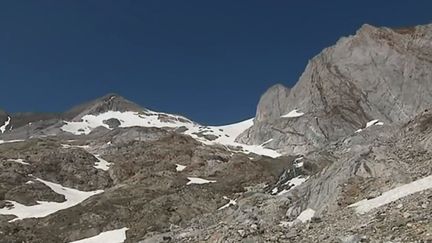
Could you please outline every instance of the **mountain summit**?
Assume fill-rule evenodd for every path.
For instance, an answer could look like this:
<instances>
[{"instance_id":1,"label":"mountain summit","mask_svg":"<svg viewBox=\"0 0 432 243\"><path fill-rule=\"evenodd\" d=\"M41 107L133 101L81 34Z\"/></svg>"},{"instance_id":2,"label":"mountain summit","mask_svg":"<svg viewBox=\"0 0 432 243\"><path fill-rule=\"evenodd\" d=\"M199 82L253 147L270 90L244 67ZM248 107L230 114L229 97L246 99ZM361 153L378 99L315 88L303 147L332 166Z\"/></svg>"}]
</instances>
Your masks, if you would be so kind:
<instances>
[{"instance_id":1,"label":"mountain summit","mask_svg":"<svg viewBox=\"0 0 432 243\"><path fill-rule=\"evenodd\" d=\"M64 117L69 120L76 120L81 118L86 115L95 115L103 113L109 111L117 111L122 112L129 111L140 112L145 110L145 109L134 103L114 93L111 93L99 98L94 100L75 107L71 109L64 114Z\"/></svg>"}]
</instances>

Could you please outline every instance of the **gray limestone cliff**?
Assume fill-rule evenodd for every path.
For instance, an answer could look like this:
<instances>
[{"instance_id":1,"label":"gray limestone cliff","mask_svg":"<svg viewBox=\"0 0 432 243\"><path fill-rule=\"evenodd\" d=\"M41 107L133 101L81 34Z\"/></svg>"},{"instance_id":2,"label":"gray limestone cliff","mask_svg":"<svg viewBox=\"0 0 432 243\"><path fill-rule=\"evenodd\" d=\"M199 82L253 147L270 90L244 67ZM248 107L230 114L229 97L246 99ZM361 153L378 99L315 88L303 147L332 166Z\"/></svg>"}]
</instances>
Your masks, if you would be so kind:
<instances>
[{"instance_id":1,"label":"gray limestone cliff","mask_svg":"<svg viewBox=\"0 0 432 243\"><path fill-rule=\"evenodd\" d=\"M238 141L250 144L260 144L273 138L267 146L278 150L284 153L304 153L320 147L327 143L348 135L365 126L368 121L377 119L385 123L391 123L405 121L427 108L432 104L432 29L432 24L416 27L399 29L379 28L368 25L364 25L352 36L341 38L335 45L324 50L310 61L296 85L290 90L280 85L272 87L262 96L258 107L254 126L238 137ZM295 109L306 114L299 117L281 117Z\"/></svg>"}]
</instances>

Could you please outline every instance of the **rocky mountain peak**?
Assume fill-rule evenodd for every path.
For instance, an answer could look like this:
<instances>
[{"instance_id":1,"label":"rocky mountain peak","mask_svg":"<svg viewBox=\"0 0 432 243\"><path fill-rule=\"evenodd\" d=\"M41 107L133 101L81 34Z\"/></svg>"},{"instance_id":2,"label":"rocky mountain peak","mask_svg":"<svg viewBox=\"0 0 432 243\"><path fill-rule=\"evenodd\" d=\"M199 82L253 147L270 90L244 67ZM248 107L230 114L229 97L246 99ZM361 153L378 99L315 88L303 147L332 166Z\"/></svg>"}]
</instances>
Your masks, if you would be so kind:
<instances>
[{"instance_id":1,"label":"rocky mountain peak","mask_svg":"<svg viewBox=\"0 0 432 243\"><path fill-rule=\"evenodd\" d=\"M94 100L83 104L73 108L65 113L65 119L76 120L82 119L81 118L86 115L95 115L103 113L109 111L121 111L119 112L131 111L138 112L146 110L135 103L126 99L119 95L114 93L110 93Z\"/></svg>"},{"instance_id":2,"label":"rocky mountain peak","mask_svg":"<svg viewBox=\"0 0 432 243\"><path fill-rule=\"evenodd\" d=\"M261 97L257 108L256 119L257 122L268 120L277 119L286 112L288 97L290 93L290 89L281 84L276 84L267 90Z\"/></svg>"}]
</instances>

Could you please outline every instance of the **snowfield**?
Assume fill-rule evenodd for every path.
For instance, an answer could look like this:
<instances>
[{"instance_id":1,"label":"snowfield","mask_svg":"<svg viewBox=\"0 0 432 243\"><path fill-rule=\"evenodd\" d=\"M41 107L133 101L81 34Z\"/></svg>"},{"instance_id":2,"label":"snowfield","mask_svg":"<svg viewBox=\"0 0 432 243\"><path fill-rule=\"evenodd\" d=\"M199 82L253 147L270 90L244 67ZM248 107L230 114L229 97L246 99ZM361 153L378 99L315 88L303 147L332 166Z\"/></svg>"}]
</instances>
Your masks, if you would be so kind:
<instances>
[{"instance_id":1,"label":"snowfield","mask_svg":"<svg viewBox=\"0 0 432 243\"><path fill-rule=\"evenodd\" d=\"M375 198L369 200L365 199L356 203L350 205L347 207L354 207L356 212L360 214L366 213L374 209L392 202L412 194L415 193L432 188L432 175L427 177L423 178L401 186L395 188L383 193L382 195Z\"/></svg>"},{"instance_id":2,"label":"snowfield","mask_svg":"<svg viewBox=\"0 0 432 243\"><path fill-rule=\"evenodd\" d=\"M28 206L24 205L14 201L9 201L13 206L10 208L0 208L0 215L14 215L17 217L9 222L28 218L38 218L45 217L58 211L69 208L78 204L90 197L99 194L103 192L103 190L91 191L85 192L70 188L64 187L59 184L54 183L50 182L37 178L35 179L40 182L41 182L51 188L55 192L65 196L66 201L61 203L56 202L38 201L38 205Z\"/></svg>"},{"instance_id":3,"label":"snowfield","mask_svg":"<svg viewBox=\"0 0 432 243\"><path fill-rule=\"evenodd\" d=\"M94 129L100 126L110 129L108 125L103 122L113 118L120 121L120 127L131 127L135 126L165 128L178 128L183 127L187 129L184 134L188 135L201 142L209 145L218 144L235 147L241 147L247 153L253 153L273 157L278 157L282 155L274 150L263 147L266 144L258 145L247 145L236 142L235 139L242 133L253 126L253 119L249 119L244 121L233 124L220 126L205 126L195 123L184 117L175 115L151 111L146 111L145 113L131 112L108 111L97 115L87 115L83 116L81 121L75 122L68 122L67 120L60 130L77 135L89 134ZM210 135L215 139L208 139L204 137Z\"/></svg>"},{"instance_id":4,"label":"snowfield","mask_svg":"<svg viewBox=\"0 0 432 243\"><path fill-rule=\"evenodd\" d=\"M145 114L141 114L137 112L133 112L129 111L125 112L113 111L110 111L96 115L86 115L82 117L82 121L74 122L65 122L66 124L60 128L61 130L75 134L75 135L88 134L94 129L100 126L105 127L109 129L108 125L103 122L109 119L114 118L120 121L120 127L130 127L134 126L151 127L159 127L157 128L169 127L174 128L182 126L189 127L194 124L187 119L179 116L168 115L168 114L149 111ZM175 122L168 121L164 121L158 118L161 116L169 116L170 118L174 118Z\"/></svg>"},{"instance_id":5,"label":"snowfield","mask_svg":"<svg viewBox=\"0 0 432 243\"><path fill-rule=\"evenodd\" d=\"M123 243L126 239L126 231L129 229L125 227L120 229L103 232L93 237L71 242L69 243Z\"/></svg>"}]
</instances>

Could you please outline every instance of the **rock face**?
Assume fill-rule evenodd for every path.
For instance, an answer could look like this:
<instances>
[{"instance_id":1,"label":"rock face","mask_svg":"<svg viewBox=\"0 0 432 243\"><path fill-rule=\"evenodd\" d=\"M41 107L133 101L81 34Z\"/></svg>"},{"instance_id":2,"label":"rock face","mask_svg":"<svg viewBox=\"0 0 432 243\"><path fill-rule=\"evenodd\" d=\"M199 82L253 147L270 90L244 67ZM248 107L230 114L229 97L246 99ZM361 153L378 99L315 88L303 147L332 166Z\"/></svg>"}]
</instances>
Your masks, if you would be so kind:
<instances>
[{"instance_id":1,"label":"rock face","mask_svg":"<svg viewBox=\"0 0 432 243\"><path fill-rule=\"evenodd\" d=\"M289 91L280 85L270 88L262 97L258 106L257 113L254 126L240 136L237 140L249 144L260 144L272 138L272 142L267 145L272 148L276 148L285 153L304 153L320 147L329 142L350 134L363 127L369 121L378 119L386 124L396 122L405 121L432 105L431 83L432 79L432 25L401 29L378 28L365 24L355 35L340 39L335 45L326 49L308 63L306 69L295 86ZM293 118L286 118L280 117L295 109L304 112L304 116Z\"/></svg>"}]
</instances>

